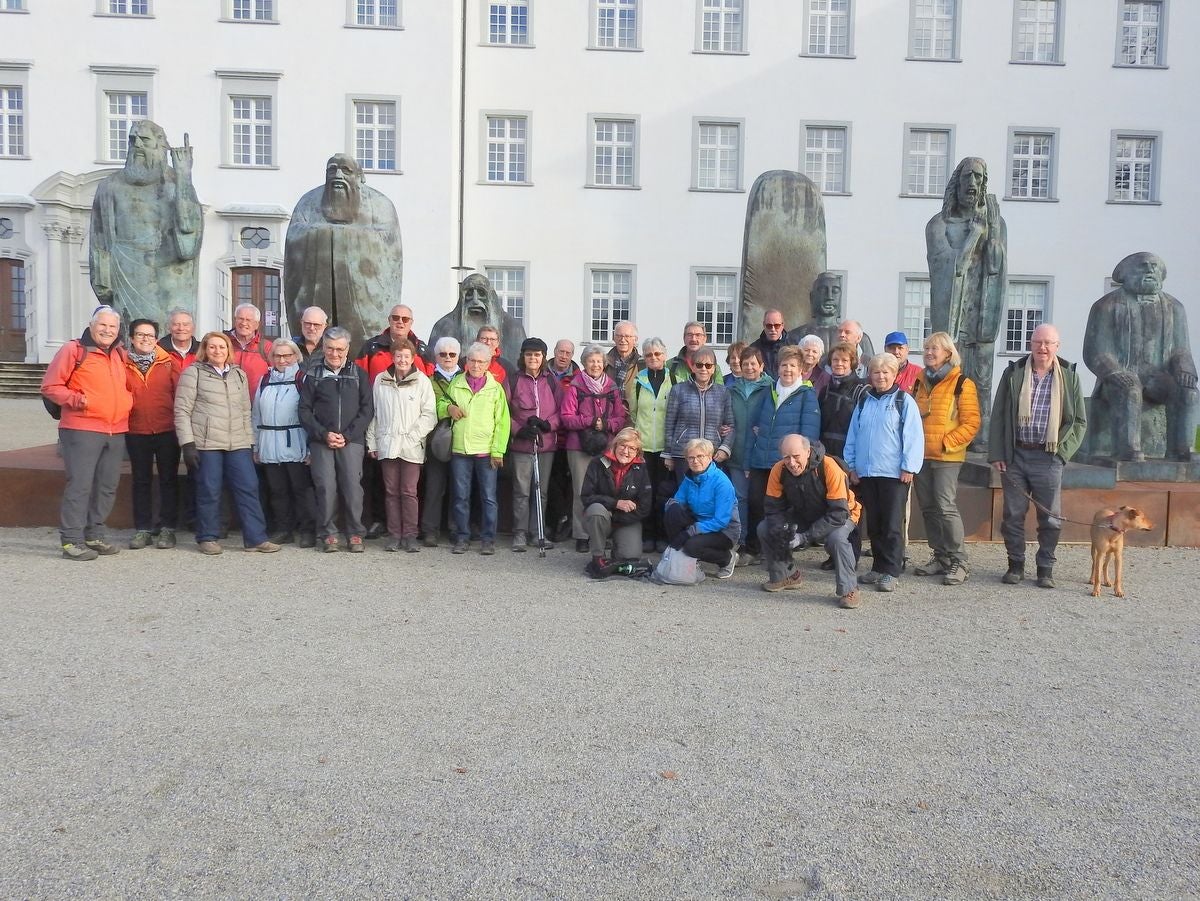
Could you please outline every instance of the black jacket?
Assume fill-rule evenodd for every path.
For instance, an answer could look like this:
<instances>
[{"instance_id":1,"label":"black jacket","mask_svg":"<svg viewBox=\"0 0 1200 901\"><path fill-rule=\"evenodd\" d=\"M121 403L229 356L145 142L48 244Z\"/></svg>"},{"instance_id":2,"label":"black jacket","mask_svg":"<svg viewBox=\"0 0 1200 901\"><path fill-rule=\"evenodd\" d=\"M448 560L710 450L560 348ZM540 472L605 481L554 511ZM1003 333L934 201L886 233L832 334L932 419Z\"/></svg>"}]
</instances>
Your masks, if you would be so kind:
<instances>
[{"instance_id":1,"label":"black jacket","mask_svg":"<svg viewBox=\"0 0 1200 901\"><path fill-rule=\"evenodd\" d=\"M614 525L630 524L642 521L650 514L652 505L652 491L650 475L643 460L639 458L630 465L619 491L616 487L612 469L613 462L606 453L595 458L590 462L581 487L581 502L584 510L593 503L601 504L612 513L612 521ZM629 512L614 510L617 500L631 500L636 502L637 510Z\"/></svg>"},{"instance_id":2,"label":"black jacket","mask_svg":"<svg viewBox=\"0 0 1200 901\"><path fill-rule=\"evenodd\" d=\"M341 433L348 443L364 444L367 428L374 415L372 390L369 379L360 367L349 361L337 375L323 363L308 370L301 384L299 408L300 420L311 440L324 443L329 432Z\"/></svg>"},{"instance_id":3,"label":"black jacket","mask_svg":"<svg viewBox=\"0 0 1200 901\"><path fill-rule=\"evenodd\" d=\"M799 476L792 475L782 460L776 464L769 479L764 504L764 515L791 523L813 543L822 542L831 532L845 524L851 515L851 506L856 503L844 473L835 461L827 457L820 443L813 443L807 467ZM844 487L845 498L830 497L830 480Z\"/></svg>"}]
</instances>

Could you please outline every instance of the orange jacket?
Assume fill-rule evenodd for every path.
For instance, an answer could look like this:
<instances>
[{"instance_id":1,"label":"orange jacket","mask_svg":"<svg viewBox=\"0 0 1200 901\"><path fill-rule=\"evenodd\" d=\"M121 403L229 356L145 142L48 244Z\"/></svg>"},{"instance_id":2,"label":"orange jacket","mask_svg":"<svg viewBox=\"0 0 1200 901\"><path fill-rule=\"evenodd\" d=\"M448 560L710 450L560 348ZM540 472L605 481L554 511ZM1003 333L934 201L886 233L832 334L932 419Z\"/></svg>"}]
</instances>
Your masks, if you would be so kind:
<instances>
[{"instance_id":1,"label":"orange jacket","mask_svg":"<svg viewBox=\"0 0 1200 901\"><path fill-rule=\"evenodd\" d=\"M965 461L967 447L980 429L981 417L977 391L974 383L962 375L960 367L953 367L943 379L931 388L923 370L913 389L913 395L921 414L925 440L925 459L950 462ZM960 378L963 382L961 393L956 399L953 393Z\"/></svg>"},{"instance_id":2,"label":"orange jacket","mask_svg":"<svg viewBox=\"0 0 1200 901\"><path fill-rule=\"evenodd\" d=\"M137 365L130 360L127 364L127 383L133 398L133 407L129 417L129 433L143 435L174 432L174 396L180 370L179 359L156 345L155 358L144 376Z\"/></svg>"},{"instance_id":3,"label":"orange jacket","mask_svg":"<svg viewBox=\"0 0 1200 901\"><path fill-rule=\"evenodd\" d=\"M127 383L125 351L117 345L106 351L95 345L88 332L83 339L71 340L62 347L51 362L42 381L41 392L47 399L61 405L62 411L59 427L114 435L127 432L132 399Z\"/></svg>"},{"instance_id":4,"label":"orange jacket","mask_svg":"<svg viewBox=\"0 0 1200 901\"><path fill-rule=\"evenodd\" d=\"M242 347L233 329L226 331L233 345L233 357L231 361L244 371L248 380L249 397L253 402L263 377L271 367L269 359L273 343L256 332L250 342Z\"/></svg>"}]
</instances>

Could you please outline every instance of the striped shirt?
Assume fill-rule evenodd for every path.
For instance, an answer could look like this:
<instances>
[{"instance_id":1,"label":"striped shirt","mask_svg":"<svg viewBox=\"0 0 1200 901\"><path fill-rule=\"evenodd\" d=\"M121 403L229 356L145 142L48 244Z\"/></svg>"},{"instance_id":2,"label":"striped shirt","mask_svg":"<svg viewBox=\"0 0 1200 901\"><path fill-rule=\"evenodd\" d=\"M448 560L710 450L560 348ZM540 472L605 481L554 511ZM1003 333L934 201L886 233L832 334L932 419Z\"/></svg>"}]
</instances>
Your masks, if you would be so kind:
<instances>
[{"instance_id":1,"label":"striped shirt","mask_svg":"<svg viewBox=\"0 0 1200 901\"><path fill-rule=\"evenodd\" d=\"M1021 443L1044 444L1049 420L1053 370L1039 376L1031 367L1029 375L1033 380L1031 394L1031 410L1030 423L1026 426L1017 426L1016 440Z\"/></svg>"}]
</instances>

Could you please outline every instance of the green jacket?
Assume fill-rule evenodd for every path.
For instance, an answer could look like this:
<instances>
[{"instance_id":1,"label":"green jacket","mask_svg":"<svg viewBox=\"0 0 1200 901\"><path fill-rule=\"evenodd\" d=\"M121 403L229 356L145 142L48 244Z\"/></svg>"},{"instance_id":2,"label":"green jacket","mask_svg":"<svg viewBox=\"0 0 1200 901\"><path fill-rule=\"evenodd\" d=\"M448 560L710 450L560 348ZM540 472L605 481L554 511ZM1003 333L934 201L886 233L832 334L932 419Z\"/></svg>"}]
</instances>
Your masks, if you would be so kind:
<instances>
[{"instance_id":1,"label":"green jacket","mask_svg":"<svg viewBox=\"0 0 1200 901\"><path fill-rule=\"evenodd\" d=\"M510 414L506 395L502 386L489 372L485 376L485 383L478 393L472 393L467 383L465 372L460 372L447 384L445 393L437 392L437 415L439 419L448 417L448 407L452 404L463 410L466 414L452 425L452 453L473 456L487 455L500 457L504 455L510 438Z\"/></svg>"},{"instance_id":2,"label":"green jacket","mask_svg":"<svg viewBox=\"0 0 1200 901\"><path fill-rule=\"evenodd\" d=\"M1011 463L1015 452L1020 385L1025 375L1025 369L1029 364L1029 354L1009 363L999 381L992 407L989 427L988 462ZM1069 461L1079 449L1086 431L1086 410L1079 380L1073 364L1058 357L1059 367L1064 379L1064 386L1057 455L1065 462Z\"/></svg>"},{"instance_id":3,"label":"green jacket","mask_svg":"<svg viewBox=\"0 0 1200 901\"><path fill-rule=\"evenodd\" d=\"M642 439L644 452L653 453L661 453L666 449L665 421L670 392L676 381L669 368L666 372L657 398L646 375L646 369L642 368L626 386L626 397L629 414L629 423L637 429Z\"/></svg>"}]
</instances>

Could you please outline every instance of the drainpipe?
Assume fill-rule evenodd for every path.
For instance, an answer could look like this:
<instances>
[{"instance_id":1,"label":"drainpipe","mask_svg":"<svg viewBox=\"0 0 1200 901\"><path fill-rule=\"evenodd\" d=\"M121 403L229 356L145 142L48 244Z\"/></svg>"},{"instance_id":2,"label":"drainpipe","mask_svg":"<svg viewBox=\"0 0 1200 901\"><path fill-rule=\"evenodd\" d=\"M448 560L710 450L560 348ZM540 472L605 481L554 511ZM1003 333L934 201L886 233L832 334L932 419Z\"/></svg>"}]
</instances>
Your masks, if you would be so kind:
<instances>
[{"instance_id":1,"label":"drainpipe","mask_svg":"<svg viewBox=\"0 0 1200 901\"><path fill-rule=\"evenodd\" d=\"M460 69L459 153L458 206L458 219L457 270L460 274L464 270L465 194L466 119L467 33L467 0L461 0Z\"/></svg>"}]
</instances>

